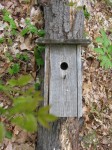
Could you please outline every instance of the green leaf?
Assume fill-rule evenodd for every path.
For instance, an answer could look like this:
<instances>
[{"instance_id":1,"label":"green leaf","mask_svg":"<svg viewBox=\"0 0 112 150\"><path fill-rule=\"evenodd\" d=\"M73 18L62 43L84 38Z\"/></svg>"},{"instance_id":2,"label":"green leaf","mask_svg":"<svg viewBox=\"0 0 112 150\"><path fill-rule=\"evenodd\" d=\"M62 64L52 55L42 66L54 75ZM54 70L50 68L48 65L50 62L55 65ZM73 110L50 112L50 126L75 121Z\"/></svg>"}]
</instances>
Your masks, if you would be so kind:
<instances>
[{"instance_id":1,"label":"green leaf","mask_svg":"<svg viewBox=\"0 0 112 150\"><path fill-rule=\"evenodd\" d=\"M104 30L105 29L101 29L100 31L102 36L104 39L108 37L107 36Z\"/></svg>"},{"instance_id":2,"label":"green leaf","mask_svg":"<svg viewBox=\"0 0 112 150\"><path fill-rule=\"evenodd\" d=\"M37 121L33 114L24 114L20 116L16 116L16 117L12 119L12 123L13 123L21 127L21 128L26 130L30 132L34 132L37 131Z\"/></svg>"},{"instance_id":3,"label":"green leaf","mask_svg":"<svg viewBox=\"0 0 112 150\"><path fill-rule=\"evenodd\" d=\"M0 107L0 115L3 115L6 111L4 108Z\"/></svg>"},{"instance_id":4,"label":"green leaf","mask_svg":"<svg viewBox=\"0 0 112 150\"><path fill-rule=\"evenodd\" d=\"M12 55L8 52L6 52L5 55L10 61L13 61L13 59Z\"/></svg>"},{"instance_id":5,"label":"green leaf","mask_svg":"<svg viewBox=\"0 0 112 150\"><path fill-rule=\"evenodd\" d=\"M101 55L105 55L105 53L102 48L94 48L94 49L97 53Z\"/></svg>"},{"instance_id":6,"label":"green leaf","mask_svg":"<svg viewBox=\"0 0 112 150\"><path fill-rule=\"evenodd\" d=\"M26 62L30 59L29 58L27 54L23 54L17 53L16 56L16 58Z\"/></svg>"},{"instance_id":7,"label":"green leaf","mask_svg":"<svg viewBox=\"0 0 112 150\"><path fill-rule=\"evenodd\" d=\"M97 43L103 43L104 42L102 38L101 37L97 37L96 40Z\"/></svg>"},{"instance_id":8,"label":"green leaf","mask_svg":"<svg viewBox=\"0 0 112 150\"><path fill-rule=\"evenodd\" d=\"M107 36L105 31L102 29L100 31L102 35L102 40L103 40L102 44L106 47L110 45L111 42L110 41Z\"/></svg>"},{"instance_id":9,"label":"green leaf","mask_svg":"<svg viewBox=\"0 0 112 150\"><path fill-rule=\"evenodd\" d=\"M35 89L37 92L40 88L40 83L35 83L34 87L35 85Z\"/></svg>"},{"instance_id":10,"label":"green leaf","mask_svg":"<svg viewBox=\"0 0 112 150\"><path fill-rule=\"evenodd\" d=\"M40 108L37 113L37 119L39 123L43 126L47 128L49 128L49 122L53 122L57 120L57 117L51 114L49 114L49 112L50 106L47 106Z\"/></svg>"},{"instance_id":11,"label":"green leaf","mask_svg":"<svg viewBox=\"0 0 112 150\"><path fill-rule=\"evenodd\" d=\"M27 18L25 21L26 25L30 25L31 23L30 18Z\"/></svg>"},{"instance_id":12,"label":"green leaf","mask_svg":"<svg viewBox=\"0 0 112 150\"><path fill-rule=\"evenodd\" d=\"M49 124L45 119L45 117L43 118L42 116L38 116L38 118L37 119L40 124L41 125L46 128L49 128L50 127Z\"/></svg>"},{"instance_id":13,"label":"green leaf","mask_svg":"<svg viewBox=\"0 0 112 150\"><path fill-rule=\"evenodd\" d=\"M3 15L10 15L10 13L11 12L7 11L7 9L3 9L2 11Z\"/></svg>"},{"instance_id":14,"label":"green leaf","mask_svg":"<svg viewBox=\"0 0 112 150\"><path fill-rule=\"evenodd\" d=\"M42 46L38 45L38 51L41 52L45 51L45 46Z\"/></svg>"},{"instance_id":15,"label":"green leaf","mask_svg":"<svg viewBox=\"0 0 112 150\"><path fill-rule=\"evenodd\" d=\"M109 56L102 56L104 57L99 57L100 61L101 59L101 64L100 65L106 69L112 68L112 61L107 57Z\"/></svg>"},{"instance_id":16,"label":"green leaf","mask_svg":"<svg viewBox=\"0 0 112 150\"><path fill-rule=\"evenodd\" d=\"M32 97L28 96L26 97L19 97L15 99L14 100L14 106L13 107L9 109L10 114L12 114L13 116L13 114L25 112L25 113L34 111L37 107L38 105L38 101L35 101Z\"/></svg>"},{"instance_id":17,"label":"green leaf","mask_svg":"<svg viewBox=\"0 0 112 150\"><path fill-rule=\"evenodd\" d=\"M38 110L38 115L43 115L48 114L49 110L50 110L50 106L46 106L41 108Z\"/></svg>"},{"instance_id":18,"label":"green leaf","mask_svg":"<svg viewBox=\"0 0 112 150\"><path fill-rule=\"evenodd\" d=\"M12 17L11 19L10 13L6 10L4 11L3 12L3 19L4 21L9 23L10 25L11 30L17 32L15 31L17 28L16 23L14 21Z\"/></svg>"},{"instance_id":19,"label":"green leaf","mask_svg":"<svg viewBox=\"0 0 112 150\"><path fill-rule=\"evenodd\" d=\"M12 139L13 135L14 134L10 131L6 130L5 137L9 139Z\"/></svg>"},{"instance_id":20,"label":"green leaf","mask_svg":"<svg viewBox=\"0 0 112 150\"><path fill-rule=\"evenodd\" d=\"M55 116L51 114L47 114L49 115L46 115L46 120L49 122L53 122L57 120L58 118Z\"/></svg>"},{"instance_id":21,"label":"green leaf","mask_svg":"<svg viewBox=\"0 0 112 150\"><path fill-rule=\"evenodd\" d=\"M0 124L0 142L2 142L5 136L5 128L3 123L1 121Z\"/></svg>"},{"instance_id":22,"label":"green leaf","mask_svg":"<svg viewBox=\"0 0 112 150\"><path fill-rule=\"evenodd\" d=\"M40 37L44 37L45 35L45 30L38 30L38 33L37 33Z\"/></svg>"},{"instance_id":23,"label":"green leaf","mask_svg":"<svg viewBox=\"0 0 112 150\"><path fill-rule=\"evenodd\" d=\"M22 75L22 76L18 78L17 83L18 81L18 86L24 86L28 84L30 81L31 83L32 78L33 79L31 75Z\"/></svg>"},{"instance_id":24,"label":"green leaf","mask_svg":"<svg viewBox=\"0 0 112 150\"><path fill-rule=\"evenodd\" d=\"M105 38L103 44L106 48L107 47L110 45L110 40L107 38Z\"/></svg>"},{"instance_id":25,"label":"green leaf","mask_svg":"<svg viewBox=\"0 0 112 150\"><path fill-rule=\"evenodd\" d=\"M112 46L111 42L107 36L105 31L103 29L99 32L101 32L101 37L96 38L96 42L99 44L100 42L99 48L95 48L94 50L99 54L98 56L98 60L99 59L101 63L100 62L100 66L104 67L106 69L111 69L112 67Z\"/></svg>"},{"instance_id":26,"label":"green leaf","mask_svg":"<svg viewBox=\"0 0 112 150\"><path fill-rule=\"evenodd\" d=\"M43 66L44 64L44 60L42 58L38 58L37 60L36 58L36 62L38 66Z\"/></svg>"},{"instance_id":27,"label":"green leaf","mask_svg":"<svg viewBox=\"0 0 112 150\"><path fill-rule=\"evenodd\" d=\"M18 81L17 80L12 78L12 79L9 80L8 83L11 87L18 86Z\"/></svg>"},{"instance_id":28,"label":"green leaf","mask_svg":"<svg viewBox=\"0 0 112 150\"><path fill-rule=\"evenodd\" d=\"M28 34L29 30L27 26L26 28L25 28L21 31L21 35L24 36L27 34Z\"/></svg>"},{"instance_id":29,"label":"green leaf","mask_svg":"<svg viewBox=\"0 0 112 150\"><path fill-rule=\"evenodd\" d=\"M4 85L0 84L0 91L4 91L6 89Z\"/></svg>"},{"instance_id":30,"label":"green leaf","mask_svg":"<svg viewBox=\"0 0 112 150\"><path fill-rule=\"evenodd\" d=\"M18 113L19 113L26 112L24 113L35 111L33 110L37 110L36 109L39 104L41 100L43 100L42 96L40 96L40 92L35 92L35 93L31 95L21 96L17 98L15 98L13 103L13 107L8 110L11 115Z\"/></svg>"},{"instance_id":31,"label":"green leaf","mask_svg":"<svg viewBox=\"0 0 112 150\"><path fill-rule=\"evenodd\" d=\"M34 25L30 24L29 27L28 27L30 32L36 34L37 34L38 30L37 29Z\"/></svg>"},{"instance_id":32,"label":"green leaf","mask_svg":"<svg viewBox=\"0 0 112 150\"><path fill-rule=\"evenodd\" d=\"M20 70L20 65L16 63L12 65L9 69L10 70L8 70L10 75L17 74Z\"/></svg>"},{"instance_id":33,"label":"green leaf","mask_svg":"<svg viewBox=\"0 0 112 150\"><path fill-rule=\"evenodd\" d=\"M90 15L90 14L87 9L85 5L84 4L83 9L84 15L86 19L89 19Z\"/></svg>"},{"instance_id":34,"label":"green leaf","mask_svg":"<svg viewBox=\"0 0 112 150\"><path fill-rule=\"evenodd\" d=\"M17 32L14 28L11 32L11 35L16 36Z\"/></svg>"},{"instance_id":35,"label":"green leaf","mask_svg":"<svg viewBox=\"0 0 112 150\"><path fill-rule=\"evenodd\" d=\"M4 38L0 38L0 43L2 44L4 42Z\"/></svg>"},{"instance_id":36,"label":"green leaf","mask_svg":"<svg viewBox=\"0 0 112 150\"><path fill-rule=\"evenodd\" d=\"M112 46L111 44L108 48L108 52L111 56L112 54Z\"/></svg>"},{"instance_id":37,"label":"green leaf","mask_svg":"<svg viewBox=\"0 0 112 150\"><path fill-rule=\"evenodd\" d=\"M32 81L30 80L34 79L30 76L32 75L23 75L21 76L17 79L15 79L13 78L8 81L8 84L13 87L16 86L24 86L28 84L30 82Z\"/></svg>"}]
</instances>

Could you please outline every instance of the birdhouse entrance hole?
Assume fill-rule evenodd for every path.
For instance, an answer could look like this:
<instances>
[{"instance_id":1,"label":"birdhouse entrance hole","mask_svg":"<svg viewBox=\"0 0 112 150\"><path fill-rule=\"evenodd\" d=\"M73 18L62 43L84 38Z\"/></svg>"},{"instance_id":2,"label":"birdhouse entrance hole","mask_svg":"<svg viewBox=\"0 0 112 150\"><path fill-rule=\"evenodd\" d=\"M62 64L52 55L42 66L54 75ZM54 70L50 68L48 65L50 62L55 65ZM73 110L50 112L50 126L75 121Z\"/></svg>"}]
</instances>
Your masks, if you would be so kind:
<instances>
[{"instance_id":1,"label":"birdhouse entrance hole","mask_svg":"<svg viewBox=\"0 0 112 150\"><path fill-rule=\"evenodd\" d=\"M62 62L60 66L62 70L67 70L68 68L68 64L65 62L63 62L63 64Z\"/></svg>"}]
</instances>

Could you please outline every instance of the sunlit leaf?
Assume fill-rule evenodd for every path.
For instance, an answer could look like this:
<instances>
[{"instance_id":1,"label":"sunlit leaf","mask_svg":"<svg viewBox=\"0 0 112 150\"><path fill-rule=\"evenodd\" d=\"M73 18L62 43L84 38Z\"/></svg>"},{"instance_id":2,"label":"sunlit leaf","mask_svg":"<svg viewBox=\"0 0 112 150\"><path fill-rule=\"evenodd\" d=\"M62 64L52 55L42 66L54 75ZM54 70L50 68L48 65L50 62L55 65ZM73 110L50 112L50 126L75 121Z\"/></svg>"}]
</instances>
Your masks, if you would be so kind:
<instances>
[{"instance_id":1,"label":"sunlit leaf","mask_svg":"<svg viewBox=\"0 0 112 150\"><path fill-rule=\"evenodd\" d=\"M25 86L27 84L33 79L31 75L22 75L22 76L18 78L18 85L21 86Z\"/></svg>"},{"instance_id":2,"label":"sunlit leaf","mask_svg":"<svg viewBox=\"0 0 112 150\"><path fill-rule=\"evenodd\" d=\"M32 115L34 114L22 114L24 115L16 116L16 117L12 119L12 123L13 123L21 127L21 128L26 130L30 132L34 132L37 131L37 123L36 118Z\"/></svg>"},{"instance_id":3,"label":"sunlit leaf","mask_svg":"<svg viewBox=\"0 0 112 150\"><path fill-rule=\"evenodd\" d=\"M45 119L45 117L43 118L42 116L38 116L38 118L37 119L40 124L41 125L46 128L49 128L50 127L49 124Z\"/></svg>"},{"instance_id":4,"label":"sunlit leaf","mask_svg":"<svg viewBox=\"0 0 112 150\"><path fill-rule=\"evenodd\" d=\"M104 55L105 53L102 48L95 48L94 50L99 54Z\"/></svg>"},{"instance_id":5,"label":"sunlit leaf","mask_svg":"<svg viewBox=\"0 0 112 150\"><path fill-rule=\"evenodd\" d=\"M5 136L5 128L3 123L1 121L0 124L0 142L2 142Z\"/></svg>"}]
</instances>

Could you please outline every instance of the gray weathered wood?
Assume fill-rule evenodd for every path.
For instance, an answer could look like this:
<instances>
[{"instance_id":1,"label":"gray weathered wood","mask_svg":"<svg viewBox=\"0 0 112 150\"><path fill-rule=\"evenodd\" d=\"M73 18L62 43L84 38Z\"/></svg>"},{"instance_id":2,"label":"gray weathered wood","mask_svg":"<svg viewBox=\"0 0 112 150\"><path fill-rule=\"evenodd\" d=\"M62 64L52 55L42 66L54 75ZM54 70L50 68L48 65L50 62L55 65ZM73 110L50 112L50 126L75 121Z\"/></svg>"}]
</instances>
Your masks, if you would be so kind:
<instances>
[{"instance_id":1,"label":"gray weathered wood","mask_svg":"<svg viewBox=\"0 0 112 150\"><path fill-rule=\"evenodd\" d=\"M77 117L82 115L82 98L81 91L82 93L81 80L81 51L79 46L76 46L78 47L68 45L68 43L71 43L77 41L78 43L76 45L81 42L85 43L89 40L83 40L84 15L82 11L81 11L76 12L75 10L73 15L72 13L72 19L70 23L71 13L71 8L67 5L69 1L67 0L66 1L60 0L51 0L50 5L46 7L45 7L44 11L45 17L45 24L46 34L45 41L50 41L52 42L47 45L47 49L49 46L49 55L47 50L46 54L50 56L50 58L45 59L45 83L44 90L45 94L45 98L46 100L48 96L48 104L52 105L51 108L50 112L60 117ZM63 61L70 63L68 68L66 71L61 70L59 64ZM51 41L54 41L58 43L59 41L63 43L67 42L67 45L54 45L54 46L50 44L54 43ZM67 73L66 77L63 81L62 74ZM46 105L46 101L45 99L45 103ZM73 12L73 7L72 10ZM78 51L79 48L79 53Z\"/></svg>"},{"instance_id":2,"label":"gray weathered wood","mask_svg":"<svg viewBox=\"0 0 112 150\"><path fill-rule=\"evenodd\" d=\"M77 47L77 58L76 56L77 60L77 66L76 64L77 68L77 104L78 102L77 109L78 109L77 113L77 117L80 118L82 115L82 69L81 54L81 47L79 44Z\"/></svg>"},{"instance_id":3,"label":"gray weathered wood","mask_svg":"<svg viewBox=\"0 0 112 150\"><path fill-rule=\"evenodd\" d=\"M50 112L55 115L61 117L72 117L77 116L77 99L78 101L77 92L78 94L77 88L78 90L77 73L78 72L77 63L76 46L71 46L67 45L63 46L55 46L55 45L50 47L50 68L49 87L49 104L51 105L51 109ZM60 65L64 62L65 62L68 64L68 68L65 70L61 69L61 67Z\"/></svg>"},{"instance_id":4,"label":"gray weathered wood","mask_svg":"<svg viewBox=\"0 0 112 150\"><path fill-rule=\"evenodd\" d=\"M37 44L43 44L50 45L48 44L53 45L55 44L56 46L57 44L60 45L77 45L88 46L86 45L90 44L90 40L88 39L71 39L65 40L61 39L57 40L59 39L54 40L41 38L38 38L36 41Z\"/></svg>"},{"instance_id":5,"label":"gray weathered wood","mask_svg":"<svg viewBox=\"0 0 112 150\"><path fill-rule=\"evenodd\" d=\"M49 92L49 74L50 70L49 66L50 60L49 61L50 57L50 50L49 46L46 46L45 59L45 63L46 61L45 66L45 67L44 71L45 69L44 74L44 105L48 105L49 102L48 101L49 96L48 98Z\"/></svg>"}]
</instances>

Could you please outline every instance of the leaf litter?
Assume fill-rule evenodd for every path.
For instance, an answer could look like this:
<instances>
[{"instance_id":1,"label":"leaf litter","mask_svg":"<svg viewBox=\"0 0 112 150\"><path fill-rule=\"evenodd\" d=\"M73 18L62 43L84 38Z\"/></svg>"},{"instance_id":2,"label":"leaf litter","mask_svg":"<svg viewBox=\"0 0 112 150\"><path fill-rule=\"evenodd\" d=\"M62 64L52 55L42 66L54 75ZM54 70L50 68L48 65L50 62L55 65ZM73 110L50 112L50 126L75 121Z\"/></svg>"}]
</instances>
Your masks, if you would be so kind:
<instances>
[{"instance_id":1,"label":"leaf litter","mask_svg":"<svg viewBox=\"0 0 112 150\"><path fill-rule=\"evenodd\" d=\"M80 132L80 136L81 140L80 149L85 150L111 150L112 144L112 84L112 70L105 70L101 68L96 54L93 50L95 46L95 38L99 36L99 32L101 28L104 28L107 32L108 35L111 39L112 35L112 7L105 5L105 2L101 1L93 1L85 0L84 2L90 14L90 18L87 20L85 20L85 31L86 37L92 40L92 42L87 48L82 50L83 54L82 56L83 64L83 112L84 124ZM32 24L36 25L39 29L43 28L43 17L39 8L35 6L31 5L30 1L21 0L17 1L12 0L9 2L8 0L0 1L0 38L1 38L7 35L10 36L11 40L7 46L7 41L0 45L0 76L6 83L6 79L10 78L8 74L7 75L7 70L11 64L10 60L5 55L6 52L10 52L11 55L15 57L18 52L22 53L27 52L28 56L29 56L30 60L26 63L21 62L22 69L21 70L22 73L29 72L35 74L34 64L35 60L34 59L33 50L35 43L32 43L32 41L35 37L31 33L24 37L19 35L15 38L10 34L9 23L2 21L2 16L1 12L4 8L8 10L14 19L18 31L26 27L25 21L27 17L30 17ZM10 139L5 139L1 145L0 143L0 149L3 150L31 150L35 149L35 145L36 135L27 133L22 130L16 126L12 126L7 122L8 129L15 135ZM10 102L7 97L2 93L0 93L0 106L6 107L10 107ZM65 141L64 145L68 146L67 150L71 150L70 146L69 141ZM4 120L6 118L0 118Z\"/></svg>"}]
</instances>

